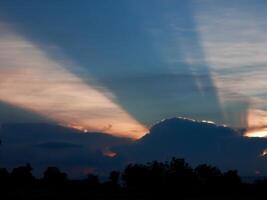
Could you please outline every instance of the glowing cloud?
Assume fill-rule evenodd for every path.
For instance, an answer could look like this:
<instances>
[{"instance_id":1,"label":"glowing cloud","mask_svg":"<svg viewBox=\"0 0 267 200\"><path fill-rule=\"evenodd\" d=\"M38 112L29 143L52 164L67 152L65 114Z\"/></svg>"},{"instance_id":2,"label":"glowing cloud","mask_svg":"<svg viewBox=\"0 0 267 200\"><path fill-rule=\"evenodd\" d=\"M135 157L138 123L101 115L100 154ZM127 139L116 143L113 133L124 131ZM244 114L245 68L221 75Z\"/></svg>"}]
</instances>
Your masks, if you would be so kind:
<instances>
[{"instance_id":1,"label":"glowing cloud","mask_svg":"<svg viewBox=\"0 0 267 200\"><path fill-rule=\"evenodd\" d=\"M260 156L264 157L265 156L267 155L267 149L264 149Z\"/></svg>"},{"instance_id":2,"label":"glowing cloud","mask_svg":"<svg viewBox=\"0 0 267 200\"><path fill-rule=\"evenodd\" d=\"M247 117L248 129L245 134L245 136L250 137L267 137L267 112L265 111L252 109L248 111Z\"/></svg>"},{"instance_id":3,"label":"glowing cloud","mask_svg":"<svg viewBox=\"0 0 267 200\"><path fill-rule=\"evenodd\" d=\"M141 137L148 131L145 127L134 119L115 102L115 97L103 88L89 85L83 81L76 75L67 70L68 65L74 65L69 62L62 62L50 57L40 47L25 39L13 31L4 24L0 24L0 101L2 101L21 108L29 110L53 120L62 125L72 127L84 131L95 131L108 133L117 136L127 137L136 139Z\"/></svg>"},{"instance_id":4,"label":"glowing cloud","mask_svg":"<svg viewBox=\"0 0 267 200\"><path fill-rule=\"evenodd\" d=\"M107 157L113 158L113 157L117 156L117 153L110 150L111 149L107 149L103 151L103 155Z\"/></svg>"},{"instance_id":5,"label":"glowing cloud","mask_svg":"<svg viewBox=\"0 0 267 200\"><path fill-rule=\"evenodd\" d=\"M248 129L248 130L245 134L246 137L267 137L267 128L256 128L254 129Z\"/></svg>"}]
</instances>

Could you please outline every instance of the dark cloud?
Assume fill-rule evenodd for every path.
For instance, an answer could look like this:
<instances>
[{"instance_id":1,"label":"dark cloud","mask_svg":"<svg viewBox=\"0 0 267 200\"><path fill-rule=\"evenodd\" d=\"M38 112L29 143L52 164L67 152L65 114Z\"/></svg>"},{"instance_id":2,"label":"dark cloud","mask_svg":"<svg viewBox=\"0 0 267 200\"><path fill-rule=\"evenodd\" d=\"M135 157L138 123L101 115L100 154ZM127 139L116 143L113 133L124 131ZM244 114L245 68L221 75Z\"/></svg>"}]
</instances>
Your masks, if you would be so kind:
<instances>
[{"instance_id":1,"label":"dark cloud","mask_svg":"<svg viewBox=\"0 0 267 200\"><path fill-rule=\"evenodd\" d=\"M47 123L51 123L53 122L49 119L31 111L21 108L18 107L5 102L2 102L0 99L0 124L5 123L18 123L22 122L31 123L36 123L40 122Z\"/></svg>"},{"instance_id":2,"label":"dark cloud","mask_svg":"<svg viewBox=\"0 0 267 200\"><path fill-rule=\"evenodd\" d=\"M170 158L173 156L184 158L190 163L196 165L204 162L218 166L224 169L238 169L242 175L253 175L256 170L260 170L263 174L267 174L267 160L259 155L267 146L267 139L259 138L249 138L243 137L241 131L235 130L230 128L209 123L179 118L173 118L162 121L151 128L150 133L132 145L124 146L115 149L115 150L129 162L145 162L153 160L165 160Z\"/></svg>"},{"instance_id":3,"label":"dark cloud","mask_svg":"<svg viewBox=\"0 0 267 200\"><path fill-rule=\"evenodd\" d=\"M1 136L2 142L0 154L1 163L2 163L4 167L12 168L29 162L33 165L35 175L41 176L44 169L48 166L56 166L69 173L70 176L78 178L85 175L89 171L99 172L101 174L109 172L109 170L118 166L123 162L118 158L110 158L104 155L103 152L110 148L119 145L126 144L132 142L128 139L115 137L101 133L85 133L72 129L50 124L26 123L22 123L20 124L3 124L1 130Z\"/></svg>"},{"instance_id":4,"label":"dark cloud","mask_svg":"<svg viewBox=\"0 0 267 200\"><path fill-rule=\"evenodd\" d=\"M45 148L52 149L71 148L81 148L84 146L80 145L71 143L63 142L45 142L47 143L42 143L35 145L34 146L34 147Z\"/></svg>"},{"instance_id":5,"label":"dark cloud","mask_svg":"<svg viewBox=\"0 0 267 200\"><path fill-rule=\"evenodd\" d=\"M267 139L261 138L247 138L242 136L242 131L209 123L179 118L173 118L159 122L152 127L149 134L134 142L127 139L119 138L99 133L91 133L85 134L75 130L55 125L39 124L7 124L2 126L1 136L3 141L1 148L1 162L5 166L10 168L29 162L33 164L35 174L40 175L46 166L57 166L69 173L71 177L81 177L90 171L104 175L113 169L121 170L128 162L147 162L153 160L166 160L173 156L184 158L193 165L204 163L214 164L224 170L229 169L238 169L241 175L255 175L255 171L260 171L263 175L267 175L267 161L265 157L259 156L267 146ZM108 151L117 153L116 157L109 157L104 154Z\"/></svg>"}]
</instances>

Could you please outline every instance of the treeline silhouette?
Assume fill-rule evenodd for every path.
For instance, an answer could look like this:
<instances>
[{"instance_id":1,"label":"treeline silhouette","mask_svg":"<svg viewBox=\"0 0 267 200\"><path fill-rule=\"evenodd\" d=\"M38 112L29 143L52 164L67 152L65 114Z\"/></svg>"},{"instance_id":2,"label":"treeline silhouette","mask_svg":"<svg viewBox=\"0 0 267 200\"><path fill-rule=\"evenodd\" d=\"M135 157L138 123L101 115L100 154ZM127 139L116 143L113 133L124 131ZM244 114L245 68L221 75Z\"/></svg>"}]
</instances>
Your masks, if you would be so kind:
<instances>
[{"instance_id":1,"label":"treeline silhouette","mask_svg":"<svg viewBox=\"0 0 267 200\"><path fill-rule=\"evenodd\" d=\"M216 167L205 164L200 165L195 168L191 167L184 159L172 158L170 161L162 162L155 161L144 164L129 164L122 172L116 171L110 171L109 180L101 182L96 174L88 174L87 178L82 180L70 180L65 172L61 172L57 167L48 167L44 172L42 178L38 179L32 175L32 166L29 164L15 168L10 172L4 168L0 169L0 197L38 199L50 199L54 198L77 199L82 199L86 198L95 199L145 199L159 197L165 198L171 197L187 199L204 198L221 199L238 198L242 197L242 199L260 197L266 193L267 185L267 180L259 180L252 183L243 183L236 170L231 170L223 172Z\"/></svg>"}]
</instances>

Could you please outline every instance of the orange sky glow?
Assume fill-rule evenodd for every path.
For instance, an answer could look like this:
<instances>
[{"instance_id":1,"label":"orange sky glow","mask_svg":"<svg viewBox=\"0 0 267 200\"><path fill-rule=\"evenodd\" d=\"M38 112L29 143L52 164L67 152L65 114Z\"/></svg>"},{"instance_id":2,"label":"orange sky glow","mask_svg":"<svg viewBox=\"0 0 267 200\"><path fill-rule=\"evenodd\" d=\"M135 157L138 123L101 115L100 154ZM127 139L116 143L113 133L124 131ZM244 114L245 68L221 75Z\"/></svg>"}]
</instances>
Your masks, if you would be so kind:
<instances>
[{"instance_id":1,"label":"orange sky glow","mask_svg":"<svg viewBox=\"0 0 267 200\"><path fill-rule=\"evenodd\" d=\"M76 75L67 70L66 65L75 65L71 63L58 61L48 56L40 47L25 39L18 34L7 29L5 26L0 24L4 31L0 31L0 101L28 110L53 120L59 124L86 132L92 131L103 132L117 136L138 139L148 132L147 128L136 120L124 110L121 106L116 103L116 97L110 92L103 87L90 85L82 80Z\"/></svg>"},{"instance_id":2,"label":"orange sky glow","mask_svg":"<svg viewBox=\"0 0 267 200\"><path fill-rule=\"evenodd\" d=\"M267 112L262 110L256 109L252 109L248 111L247 118L247 123L248 129L246 133L245 134L246 137L267 137Z\"/></svg>"}]
</instances>

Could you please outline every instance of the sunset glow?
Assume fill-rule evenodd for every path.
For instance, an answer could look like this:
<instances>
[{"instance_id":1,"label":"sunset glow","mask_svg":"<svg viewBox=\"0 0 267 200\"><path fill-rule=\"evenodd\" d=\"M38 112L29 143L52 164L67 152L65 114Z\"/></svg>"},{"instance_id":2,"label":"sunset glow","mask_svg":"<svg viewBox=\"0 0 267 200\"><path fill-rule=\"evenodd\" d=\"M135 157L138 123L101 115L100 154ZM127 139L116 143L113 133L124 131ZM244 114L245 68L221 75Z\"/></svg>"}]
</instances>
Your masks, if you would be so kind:
<instances>
[{"instance_id":1,"label":"sunset glow","mask_svg":"<svg viewBox=\"0 0 267 200\"><path fill-rule=\"evenodd\" d=\"M136 139L142 137L147 131L146 127L139 123L132 117L119 105L115 103L116 99L111 93L100 86L90 85L66 69L70 65L74 65L73 63L67 62L62 63L50 57L40 48L31 42L25 39L18 34L7 29L5 25L1 24L0 36L0 100L11 105L28 110L53 120L62 125L80 130L84 132L93 131L108 133L112 135Z\"/></svg>"},{"instance_id":2,"label":"sunset glow","mask_svg":"<svg viewBox=\"0 0 267 200\"><path fill-rule=\"evenodd\" d=\"M104 199L128 197L133 199L137 197L143 199L160 196L170 197L176 192L172 189L181 186L187 193L177 193L177 198L197 199L209 196L219 199L258 194L259 199L264 193L261 186L267 184L267 180L253 183L267 176L267 8L267 0L148 0L144 1L124 0L108 1L90 0L65 1L55 0L0 0L0 184L8 196L20 194L31 197L61 196L71 198L100 198ZM232 187L225 190L219 188L228 185ZM224 191L223 197L219 195L220 191Z\"/></svg>"},{"instance_id":3,"label":"sunset glow","mask_svg":"<svg viewBox=\"0 0 267 200\"><path fill-rule=\"evenodd\" d=\"M249 129L245 134L246 137L266 137L267 135L267 127L265 128L259 128L253 129Z\"/></svg>"},{"instance_id":4,"label":"sunset glow","mask_svg":"<svg viewBox=\"0 0 267 200\"><path fill-rule=\"evenodd\" d=\"M103 155L107 157L113 158L113 157L117 156L117 153L112 151L108 149L107 149L103 151Z\"/></svg>"},{"instance_id":5,"label":"sunset glow","mask_svg":"<svg viewBox=\"0 0 267 200\"><path fill-rule=\"evenodd\" d=\"M262 158L263 157L267 155L267 149L264 149L262 153L261 154Z\"/></svg>"},{"instance_id":6,"label":"sunset glow","mask_svg":"<svg viewBox=\"0 0 267 200\"><path fill-rule=\"evenodd\" d=\"M267 112L262 110L255 109L251 109L248 111L247 118L247 125L248 129L245 134L246 137L267 137Z\"/></svg>"}]
</instances>

